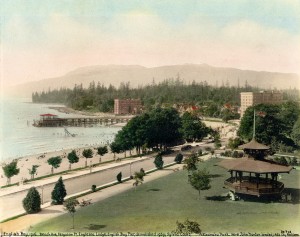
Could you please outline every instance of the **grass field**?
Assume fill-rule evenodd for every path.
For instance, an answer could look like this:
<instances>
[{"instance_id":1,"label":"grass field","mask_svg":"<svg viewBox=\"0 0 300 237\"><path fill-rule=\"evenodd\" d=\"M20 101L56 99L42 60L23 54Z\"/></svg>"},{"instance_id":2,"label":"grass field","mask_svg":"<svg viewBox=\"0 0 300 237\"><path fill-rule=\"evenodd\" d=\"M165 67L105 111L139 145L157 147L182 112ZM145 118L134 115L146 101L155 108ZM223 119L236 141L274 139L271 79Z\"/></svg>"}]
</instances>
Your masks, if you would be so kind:
<instances>
[{"instance_id":1,"label":"grass field","mask_svg":"<svg viewBox=\"0 0 300 237\"><path fill-rule=\"evenodd\" d=\"M290 230L297 233L300 233L299 227L300 219L299 189L300 171L294 170L289 174L283 174L281 180L290 191L298 195L294 200L294 203L239 201L224 200L217 197L224 195L229 191L223 188L223 182L229 175L227 171L217 166L218 159L214 159L200 164L200 168L207 167L212 176L211 183L212 188L210 190L202 191L200 199L197 190L193 189L187 180L187 171L175 172L169 175L159 179L139 186L135 191L133 189L105 200L83 208L78 209L75 216L75 231L86 232L169 232L175 229L177 220L183 222L186 218L197 221L200 225L203 232L210 233L228 232L232 233L239 232L252 232L277 233L283 230ZM70 214L66 214L32 227L31 232L72 232L72 220Z\"/></svg>"}]
</instances>

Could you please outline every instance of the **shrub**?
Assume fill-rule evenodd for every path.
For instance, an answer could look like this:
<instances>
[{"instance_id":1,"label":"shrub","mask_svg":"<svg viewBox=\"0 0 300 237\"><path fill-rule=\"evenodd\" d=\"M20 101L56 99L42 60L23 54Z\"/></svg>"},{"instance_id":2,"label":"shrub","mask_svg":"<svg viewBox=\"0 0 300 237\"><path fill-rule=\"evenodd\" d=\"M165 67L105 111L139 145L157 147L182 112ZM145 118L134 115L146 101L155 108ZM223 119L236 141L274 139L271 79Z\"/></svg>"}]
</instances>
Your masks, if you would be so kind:
<instances>
[{"instance_id":1,"label":"shrub","mask_svg":"<svg viewBox=\"0 0 300 237\"><path fill-rule=\"evenodd\" d=\"M122 172L118 173L119 174L115 177L117 177L117 181L120 183L122 183Z\"/></svg>"},{"instance_id":2,"label":"shrub","mask_svg":"<svg viewBox=\"0 0 300 237\"><path fill-rule=\"evenodd\" d=\"M234 158L238 158L239 156L239 155L238 151L235 150L232 154L233 159Z\"/></svg>"},{"instance_id":3,"label":"shrub","mask_svg":"<svg viewBox=\"0 0 300 237\"><path fill-rule=\"evenodd\" d=\"M23 200L23 208L25 209L26 213L30 214L39 212L41 209L41 198L39 192L35 189L37 188L34 187L30 188L26 196Z\"/></svg>"},{"instance_id":4,"label":"shrub","mask_svg":"<svg viewBox=\"0 0 300 237\"><path fill-rule=\"evenodd\" d=\"M162 158L162 155L158 154L155 158L154 163L157 169L163 169L163 166L164 162Z\"/></svg>"},{"instance_id":5,"label":"shrub","mask_svg":"<svg viewBox=\"0 0 300 237\"><path fill-rule=\"evenodd\" d=\"M144 174L142 175L145 176L146 174L143 168L141 168L140 171L140 173Z\"/></svg>"},{"instance_id":6,"label":"shrub","mask_svg":"<svg viewBox=\"0 0 300 237\"><path fill-rule=\"evenodd\" d=\"M91 188L92 192L96 192L96 185L92 185Z\"/></svg>"},{"instance_id":7,"label":"shrub","mask_svg":"<svg viewBox=\"0 0 300 237\"><path fill-rule=\"evenodd\" d=\"M200 224L195 221L190 221L187 219L184 223L176 222L177 227L175 231L173 233L176 235L183 236L189 236L193 234L201 234Z\"/></svg>"},{"instance_id":8,"label":"shrub","mask_svg":"<svg viewBox=\"0 0 300 237\"><path fill-rule=\"evenodd\" d=\"M51 194L52 202L52 204L56 205L60 205L63 204L64 200L64 197L67 195L65 187L63 181L61 176L56 184Z\"/></svg>"},{"instance_id":9,"label":"shrub","mask_svg":"<svg viewBox=\"0 0 300 237\"><path fill-rule=\"evenodd\" d=\"M174 160L177 164L181 164L181 163L183 159L183 155L180 153L178 153L175 158Z\"/></svg>"}]
</instances>

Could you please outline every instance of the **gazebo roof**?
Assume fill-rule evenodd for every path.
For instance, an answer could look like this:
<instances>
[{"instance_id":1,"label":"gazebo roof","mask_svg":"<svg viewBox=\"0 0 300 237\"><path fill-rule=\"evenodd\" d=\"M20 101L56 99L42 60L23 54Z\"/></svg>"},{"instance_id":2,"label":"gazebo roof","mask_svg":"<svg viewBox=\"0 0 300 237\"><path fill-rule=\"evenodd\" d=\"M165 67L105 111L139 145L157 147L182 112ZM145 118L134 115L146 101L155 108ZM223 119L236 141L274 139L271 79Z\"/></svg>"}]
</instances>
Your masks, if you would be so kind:
<instances>
[{"instance_id":1,"label":"gazebo roof","mask_svg":"<svg viewBox=\"0 0 300 237\"><path fill-rule=\"evenodd\" d=\"M291 166L287 166L278 164L271 161L265 160L256 160L249 158L238 158L236 159L224 160L217 164L219 165L219 166L229 170L246 172L257 173L288 173L294 168Z\"/></svg>"},{"instance_id":2,"label":"gazebo roof","mask_svg":"<svg viewBox=\"0 0 300 237\"><path fill-rule=\"evenodd\" d=\"M53 116L58 116L53 114L47 113L49 114L41 114L39 115L43 117L46 116L46 117Z\"/></svg>"},{"instance_id":3,"label":"gazebo roof","mask_svg":"<svg viewBox=\"0 0 300 237\"><path fill-rule=\"evenodd\" d=\"M254 138L248 143L242 145L238 147L241 149L245 149L260 150L267 150L271 149L267 146L263 144L259 143L254 139L256 138Z\"/></svg>"}]
</instances>

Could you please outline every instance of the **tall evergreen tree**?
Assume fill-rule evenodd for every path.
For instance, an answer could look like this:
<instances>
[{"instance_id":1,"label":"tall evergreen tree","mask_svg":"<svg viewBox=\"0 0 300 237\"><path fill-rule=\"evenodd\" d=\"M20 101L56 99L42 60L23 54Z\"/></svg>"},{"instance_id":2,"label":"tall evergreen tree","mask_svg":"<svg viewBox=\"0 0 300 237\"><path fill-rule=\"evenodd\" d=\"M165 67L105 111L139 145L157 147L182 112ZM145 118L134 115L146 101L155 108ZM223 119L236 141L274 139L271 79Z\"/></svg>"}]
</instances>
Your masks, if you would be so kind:
<instances>
[{"instance_id":1,"label":"tall evergreen tree","mask_svg":"<svg viewBox=\"0 0 300 237\"><path fill-rule=\"evenodd\" d=\"M36 189L35 187L31 187L28 191L28 192L26 196L23 200L22 202L23 204L23 208L25 209L26 213L30 214L39 212L41 209L41 198L39 193Z\"/></svg>"},{"instance_id":2,"label":"tall evergreen tree","mask_svg":"<svg viewBox=\"0 0 300 237\"><path fill-rule=\"evenodd\" d=\"M55 205L59 205L63 204L64 200L64 199L67 194L63 181L61 176L55 185L55 186L51 194L52 202Z\"/></svg>"}]
</instances>

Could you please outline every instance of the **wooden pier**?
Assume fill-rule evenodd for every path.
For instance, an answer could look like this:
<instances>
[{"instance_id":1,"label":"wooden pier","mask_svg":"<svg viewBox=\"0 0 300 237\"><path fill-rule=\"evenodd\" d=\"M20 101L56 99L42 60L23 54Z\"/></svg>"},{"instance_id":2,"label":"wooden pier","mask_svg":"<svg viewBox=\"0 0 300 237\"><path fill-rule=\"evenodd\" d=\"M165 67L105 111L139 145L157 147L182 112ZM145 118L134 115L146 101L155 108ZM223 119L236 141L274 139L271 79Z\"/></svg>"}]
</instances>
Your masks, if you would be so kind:
<instances>
[{"instance_id":1,"label":"wooden pier","mask_svg":"<svg viewBox=\"0 0 300 237\"><path fill-rule=\"evenodd\" d=\"M104 125L106 126L115 124L120 123L127 123L134 116L119 116L95 117L97 116L89 117L78 117L64 118L60 118L56 115L50 114L44 114L40 115L40 120L35 120L33 124L33 126L38 127L91 127L97 125Z\"/></svg>"}]
</instances>

